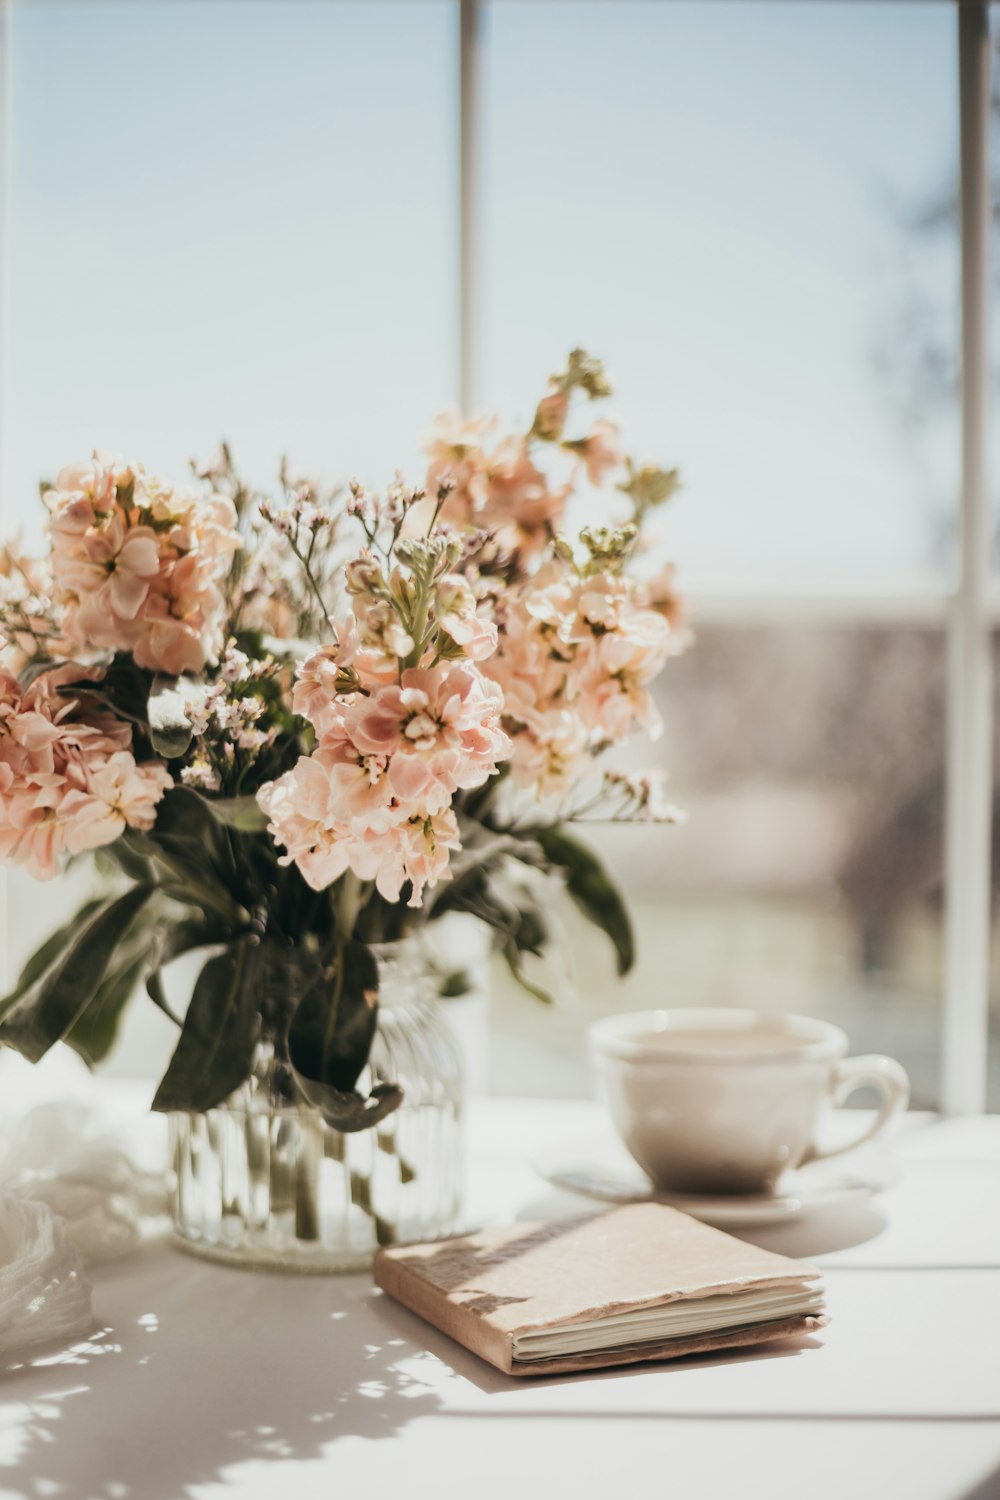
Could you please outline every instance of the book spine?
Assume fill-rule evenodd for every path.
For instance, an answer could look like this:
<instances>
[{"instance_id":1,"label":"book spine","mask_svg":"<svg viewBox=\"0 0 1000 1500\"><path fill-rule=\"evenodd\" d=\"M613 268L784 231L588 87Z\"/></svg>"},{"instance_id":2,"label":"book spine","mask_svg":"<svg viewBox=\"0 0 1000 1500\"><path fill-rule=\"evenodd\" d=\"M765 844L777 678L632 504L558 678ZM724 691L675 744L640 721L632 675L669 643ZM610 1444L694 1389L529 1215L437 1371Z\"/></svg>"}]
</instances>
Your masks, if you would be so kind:
<instances>
[{"instance_id":1,"label":"book spine","mask_svg":"<svg viewBox=\"0 0 1000 1500\"><path fill-rule=\"evenodd\" d=\"M442 1291L426 1282L403 1262L381 1251L374 1260L373 1277L376 1285L400 1303L504 1373L511 1374L514 1340L511 1334L492 1325L483 1315L469 1311Z\"/></svg>"}]
</instances>

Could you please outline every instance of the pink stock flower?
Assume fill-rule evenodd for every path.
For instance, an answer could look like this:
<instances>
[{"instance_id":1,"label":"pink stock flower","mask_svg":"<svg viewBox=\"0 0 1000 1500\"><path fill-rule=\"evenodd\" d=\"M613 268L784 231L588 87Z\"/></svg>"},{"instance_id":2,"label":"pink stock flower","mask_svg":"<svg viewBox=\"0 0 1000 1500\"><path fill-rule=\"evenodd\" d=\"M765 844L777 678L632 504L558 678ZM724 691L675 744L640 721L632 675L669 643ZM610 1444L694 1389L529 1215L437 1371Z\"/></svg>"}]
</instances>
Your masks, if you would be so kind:
<instances>
[{"instance_id":1,"label":"pink stock flower","mask_svg":"<svg viewBox=\"0 0 1000 1500\"><path fill-rule=\"evenodd\" d=\"M450 878L449 865L450 851L461 847L457 819L450 808L431 815L416 815L392 828L391 832L371 841L368 851L370 858L368 878L373 879L381 895L388 901L398 902L404 883L411 882L412 889L408 904L412 908L422 907L424 889Z\"/></svg>"},{"instance_id":2,"label":"pink stock flower","mask_svg":"<svg viewBox=\"0 0 1000 1500\"><path fill-rule=\"evenodd\" d=\"M76 853L112 842L126 826L147 829L154 823L156 805L173 779L160 762L137 764L131 751L131 726L103 713L84 718L81 703L55 690L84 676L78 669L65 668L42 675L25 691L7 671L0 671L0 857L22 864L39 880L57 875L62 852Z\"/></svg>"},{"instance_id":3,"label":"pink stock flower","mask_svg":"<svg viewBox=\"0 0 1000 1500\"><path fill-rule=\"evenodd\" d=\"M482 419L463 423L451 412L437 419L428 448L430 463L426 483L428 495L433 496L444 477L455 484L442 509L442 517L457 524L483 526L495 531L503 543L533 556L547 544L564 514L570 486L550 487L547 477L532 461L527 440L521 437L507 437L488 455L483 444L493 424Z\"/></svg>"},{"instance_id":4,"label":"pink stock flower","mask_svg":"<svg viewBox=\"0 0 1000 1500\"><path fill-rule=\"evenodd\" d=\"M470 666L405 669L398 684L385 685L368 696L355 698L344 710L344 724L348 739L364 754L392 757L387 775L401 804L435 812L442 809L457 790L482 786L509 751L509 741L499 725L503 697L496 685Z\"/></svg>"},{"instance_id":5,"label":"pink stock flower","mask_svg":"<svg viewBox=\"0 0 1000 1500\"><path fill-rule=\"evenodd\" d=\"M448 575L437 585L434 604L436 619L467 658L474 661L483 661L495 652L498 642L498 630L495 624L478 613L476 599L468 582L458 575Z\"/></svg>"},{"instance_id":6,"label":"pink stock flower","mask_svg":"<svg viewBox=\"0 0 1000 1500\"><path fill-rule=\"evenodd\" d=\"M240 546L235 509L228 497L178 491L138 467L98 453L91 464L63 469L45 497L49 509L54 594L65 613L65 634L77 647L131 651L140 666L173 674L196 672L219 657L227 608L220 586L233 551Z\"/></svg>"},{"instance_id":7,"label":"pink stock flower","mask_svg":"<svg viewBox=\"0 0 1000 1500\"><path fill-rule=\"evenodd\" d=\"M405 669L399 681L374 685L369 692L337 693L336 663L325 650L305 663L296 693L299 711L308 712L320 739L316 750L258 793L258 802L268 815L270 832L313 887L320 890L350 867L361 880L374 881L386 899L397 900L404 883L412 884L410 905L420 905L424 887L446 877L450 848L460 847L450 800L457 791L481 786L510 751L510 741L500 726L502 696L498 687L470 664Z\"/></svg>"},{"instance_id":8,"label":"pink stock flower","mask_svg":"<svg viewBox=\"0 0 1000 1500\"><path fill-rule=\"evenodd\" d=\"M60 804L59 815L65 822L66 847L70 853L77 853L113 842L128 827L144 830L152 828L155 822L157 804L172 783L172 778L164 765L156 764L138 766L129 751L116 751L108 755L92 756L82 769L82 787L70 789Z\"/></svg>"},{"instance_id":9,"label":"pink stock flower","mask_svg":"<svg viewBox=\"0 0 1000 1500\"><path fill-rule=\"evenodd\" d=\"M434 497L443 480L448 479L454 486L443 509L443 516L460 524L473 522L488 499L487 459L483 444L494 424L491 419L480 418L464 421L452 410L438 417L434 423L426 450L429 460L426 488L428 496Z\"/></svg>"},{"instance_id":10,"label":"pink stock flower","mask_svg":"<svg viewBox=\"0 0 1000 1500\"><path fill-rule=\"evenodd\" d=\"M551 488L545 475L533 462L526 442L519 438L509 438L501 443L489 461L487 500L478 517L479 523L494 529L515 548L530 555L540 552L555 533L563 517L570 492L569 485Z\"/></svg>"},{"instance_id":11,"label":"pink stock flower","mask_svg":"<svg viewBox=\"0 0 1000 1500\"><path fill-rule=\"evenodd\" d=\"M545 441L558 441L562 436L569 409L569 394L563 387L555 386L539 401L532 428L533 433Z\"/></svg>"},{"instance_id":12,"label":"pink stock flower","mask_svg":"<svg viewBox=\"0 0 1000 1500\"><path fill-rule=\"evenodd\" d=\"M619 574L599 573L580 578L570 563L554 560L505 600L499 649L484 668L503 688L505 724L513 739L512 774L520 785L534 786L540 795L565 794L589 769L594 754L626 737L638 724L655 734L660 724L647 688L669 655L670 627L661 615L637 602L635 583Z\"/></svg>"},{"instance_id":13,"label":"pink stock flower","mask_svg":"<svg viewBox=\"0 0 1000 1500\"><path fill-rule=\"evenodd\" d=\"M598 487L603 484L608 472L622 465L625 457L617 424L603 417L594 422L587 437L566 445L582 458L590 483Z\"/></svg>"}]
</instances>

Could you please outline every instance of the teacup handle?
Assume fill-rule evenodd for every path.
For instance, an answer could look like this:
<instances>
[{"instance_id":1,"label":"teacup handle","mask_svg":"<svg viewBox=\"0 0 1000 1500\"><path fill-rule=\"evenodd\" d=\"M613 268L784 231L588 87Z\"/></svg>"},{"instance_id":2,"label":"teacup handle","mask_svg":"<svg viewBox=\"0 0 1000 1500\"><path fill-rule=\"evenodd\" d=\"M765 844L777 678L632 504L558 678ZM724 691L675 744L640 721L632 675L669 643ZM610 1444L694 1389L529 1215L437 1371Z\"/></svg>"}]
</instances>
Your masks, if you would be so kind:
<instances>
[{"instance_id":1,"label":"teacup handle","mask_svg":"<svg viewBox=\"0 0 1000 1500\"><path fill-rule=\"evenodd\" d=\"M866 1055L846 1059L837 1064L832 1085L832 1102L834 1106L842 1105L849 1096L861 1087L873 1087L882 1096L875 1120L859 1135L848 1143L828 1148L813 1144L804 1160L811 1161L833 1157L852 1151L881 1132L888 1123L907 1106L910 1093L909 1078L903 1067L895 1060L883 1055Z\"/></svg>"}]
</instances>

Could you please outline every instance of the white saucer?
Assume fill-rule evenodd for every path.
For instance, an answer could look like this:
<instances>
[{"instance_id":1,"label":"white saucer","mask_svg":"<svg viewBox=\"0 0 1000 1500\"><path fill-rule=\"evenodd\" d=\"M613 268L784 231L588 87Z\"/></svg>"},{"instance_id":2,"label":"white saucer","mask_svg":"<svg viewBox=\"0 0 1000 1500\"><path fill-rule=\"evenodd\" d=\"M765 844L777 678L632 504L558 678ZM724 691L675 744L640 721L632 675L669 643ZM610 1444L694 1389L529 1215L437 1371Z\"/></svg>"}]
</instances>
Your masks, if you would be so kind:
<instances>
[{"instance_id":1,"label":"white saucer","mask_svg":"<svg viewBox=\"0 0 1000 1500\"><path fill-rule=\"evenodd\" d=\"M789 1222L816 1212L837 1209L862 1201L892 1185L899 1177L899 1165L883 1148L868 1145L842 1157L816 1162L785 1174L772 1192L737 1196L697 1196L658 1192L614 1136L607 1135L551 1149L535 1159L534 1168L551 1185L594 1200L618 1204L651 1201L665 1202L712 1226L724 1228Z\"/></svg>"}]
</instances>

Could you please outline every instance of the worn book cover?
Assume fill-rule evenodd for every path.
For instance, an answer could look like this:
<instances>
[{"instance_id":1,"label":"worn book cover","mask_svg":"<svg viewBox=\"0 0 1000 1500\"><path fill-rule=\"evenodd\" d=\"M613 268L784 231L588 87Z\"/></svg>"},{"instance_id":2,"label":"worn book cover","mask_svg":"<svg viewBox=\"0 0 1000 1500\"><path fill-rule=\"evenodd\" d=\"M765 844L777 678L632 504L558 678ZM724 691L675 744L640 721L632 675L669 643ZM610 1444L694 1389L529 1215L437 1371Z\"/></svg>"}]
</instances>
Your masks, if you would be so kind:
<instances>
[{"instance_id":1,"label":"worn book cover","mask_svg":"<svg viewBox=\"0 0 1000 1500\"><path fill-rule=\"evenodd\" d=\"M502 1371L516 1375L546 1375L714 1351L809 1334L825 1322L820 1274L812 1267L748 1244L660 1203L641 1203L579 1218L490 1228L452 1240L380 1250L373 1265L376 1285Z\"/></svg>"}]
</instances>

